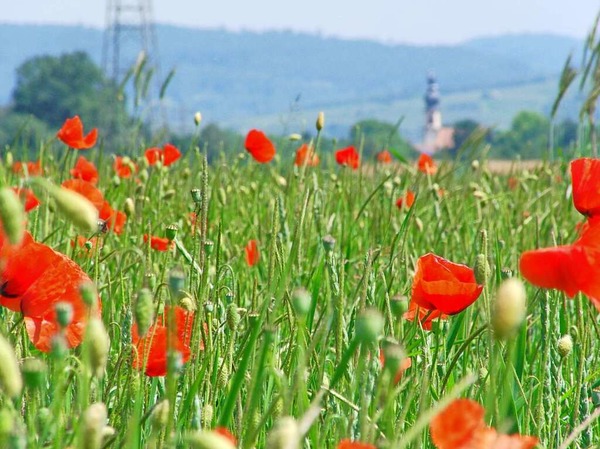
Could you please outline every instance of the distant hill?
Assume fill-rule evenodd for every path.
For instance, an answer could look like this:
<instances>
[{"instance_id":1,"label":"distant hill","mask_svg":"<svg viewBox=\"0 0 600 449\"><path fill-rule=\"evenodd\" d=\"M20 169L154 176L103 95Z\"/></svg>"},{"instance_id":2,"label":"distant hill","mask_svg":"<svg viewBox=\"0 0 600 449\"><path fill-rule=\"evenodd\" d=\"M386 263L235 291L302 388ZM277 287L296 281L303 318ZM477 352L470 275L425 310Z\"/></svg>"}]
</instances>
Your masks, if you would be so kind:
<instances>
[{"instance_id":1,"label":"distant hill","mask_svg":"<svg viewBox=\"0 0 600 449\"><path fill-rule=\"evenodd\" d=\"M289 32L233 32L216 29L196 29L160 25L156 27L163 78L171 68L176 67L176 75L167 91L168 116L175 127L191 126L193 111L200 110L207 121L216 122L242 130L259 125L273 132L294 132L312 128L316 111L323 110L327 112L327 131L335 135L345 135L349 125L359 119L371 116L394 121L400 116L411 116L403 125L403 131L414 138L420 133L423 95L427 71L433 70L438 77L442 93L442 111L446 119L469 117L481 120L483 110L496 98L504 98L502 109L485 115L493 123L503 125L520 109L533 106L542 112L549 109L560 70L569 52L578 50L582 45L575 39L549 35L522 35L481 38L453 46L388 45L364 40L348 40ZM31 56L85 50L100 64L103 34L101 30L74 26L0 25L0 104L8 103L15 81L15 68ZM507 94L516 90L518 95Z\"/></svg>"}]
</instances>

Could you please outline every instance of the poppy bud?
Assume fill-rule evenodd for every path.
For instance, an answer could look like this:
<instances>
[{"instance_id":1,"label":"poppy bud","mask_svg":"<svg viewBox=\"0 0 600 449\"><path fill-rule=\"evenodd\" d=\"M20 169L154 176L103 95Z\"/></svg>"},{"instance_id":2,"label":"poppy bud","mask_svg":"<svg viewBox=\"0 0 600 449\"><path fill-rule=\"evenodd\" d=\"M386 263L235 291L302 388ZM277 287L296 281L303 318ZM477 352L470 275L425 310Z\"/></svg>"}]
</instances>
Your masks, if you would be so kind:
<instances>
[{"instance_id":1,"label":"poppy bud","mask_svg":"<svg viewBox=\"0 0 600 449\"><path fill-rule=\"evenodd\" d=\"M200 112L196 112L194 115L194 122L196 126L199 126L202 120L202 116Z\"/></svg>"},{"instance_id":2,"label":"poppy bud","mask_svg":"<svg viewBox=\"0 0 600 449\"><path fill-rule=\"evenodd\" d=\"M384 323L383 317L379 311L373 308L369 308L362 312L358 317L356 321L356 336L361 342L366 344L373 343L377 340L383 331Z\"/></svg>"},{"instance_id":3,"label":"poppy bud","mask_svg":"<svg viewBox=\"0 0 600 449\"><path fill-rule=\"evenodd\" d=\"M477 171L480 167L480 162L477 160L473 160L471 163L471 168L473 171Z\"/></svg>"},{"instance_id":4,"label":"poppy bud","mask_svg":"<svg viewBox=\"0 0 600 449\"><path fill-rule=\"evenodd\" d=\"M310 311L312 303L312 298L310 292L304 288L300 287L295 289L292 293L292 305L297 317L303 319Z\"/></svg>"},{"instance_id":5,"label":"poppy bud","mask_svg":"<svg viewBox=\"0 0 600 449\"><path fill-rule=\"evenodd\" d=\"M83 420L81 430L81 444L79 447L82 449L100 449L102 445L103 430L106 424L107 418L107 411L106 406L102 403L94 403L86 409L83 415Z\"/></svg>"},{"instance_id":6,"label":"poppy bud","mask_svg":"<svg viewBox=\"0 0 600 449\"><path fill-rule=\"evenodd\" d=\"M46 372L46 365L41 359L30 357L25 359L21 367L21 370L25 384L28 388L32 389L36 389L41 387L44 383L45 376Z\"/></svg>"},{"instance_id":7,"label":"poppy bud","mask_svg":"<svg viewBox=\"0 0 600 449\"><path fill-rule=\"evenodd\" d=\"M227 314L226 318L228 326L232 331L237 329L239 325L240 321L240 316L238 308L235 303L230 303L227 307Z\"/></svg>"},{"instance_id":8,"label":"poppy bud","mask_svg":"<svg viewBox=\"0 0 600 449\"><path fill-rule=\"evenodd\" d=\"M512 269L505 267L501 269L501 276L502 280L505 280L511 278L513 275Z\"/></svg>"},{"instance_id":9,"label":"poppy bud","mask_svg":"<svg viewBox=\"0 0 600 449\"><path fill-rule=\"evenodd\" d=\"M211 255L213 253L214 247L214 242L210 240L205 240L204 243L204 250L207 255Z\"/></svg>"},{"instance_id":10,"label":"poppy bud","mask_svg":"<svg viewBox=\"0 0 600 449\"><path fill-rule=\"evenodd\" d=\"M482 285L486 284L490 277L491 273L490 267L487 259L484 254L478 254L475 261L474 270L475 279L478 284Z\"/></svg>"},{"instance_id":11,"label":"poppy bud","mask_svg":"<svg viewBox=\"0 0 600 449\"><path fill-rule=\"evenodd\" d=\"M562 359L569 355L573 348L573 340L571 336L572 335L567 334L563 336L558 340L558 352Z\"/></svg>"},{"instance_id":12,"label":"poppy bud","mask_svg":"<svg viewBox=\"0 0 600 449\"><path fill-rule=\"evenodd\" d=\"M64 329L69 326L72 320L73 316L73 308L71 304L66 302L59 302L55 304L56 320L61 328Z\"/></svg>"},{"instance_id":13,"label":"poppy bud","mask_svg":"<svg viewBox=\"0 0 600 449\"><path fill-rule=\"evenodd\" d=\"M302 436L297 422L292 418L288 416L279 419L271 430L267 436L265 449L298 449L300 446L300 441Z\"/></svg>"},{"instance_id":14,"label":"poppy bud","mask_svg":"<svg viewBox=\"0 0 600 449\"><path fill-rule=\"evenodd\" d=\"M293 133L289 135L288 138L290 141L298 141L302 139L302 136L300 134L296 133Z\"/></svg>"},{"instance_id":15,"label":"poppy bud","mask_svg":"<svg viewBox=\"0 0 600 449\"><path fill-rule=\"evenodd\" d=\"M493 306L492 323L496 336L501 339L506 339L510 337L517 331L524 319L526 314L526 294L524 286L522 282L515 278L511 278L502 282L497 292L495 302Z\"/></svg>"},{"instance_id":16,"label":"poppy bud","mask_svg":"<svg viewBox=\"0 0 600 449\"><path fill-rule=\"evenodd\" d=\"M184 439L188 447L192 449L235 449L234 444L226 437L214 431L199 431L188 434Z\"/></svg>"},{"instance_id":17,"label":"poppy bud","mask_svg":"<svg viewBox=\"0 0 600 449\"><path fill-rule=\"evenodd\" d=\"M150 422L152 427L155 431L159 431L163 429L167 425L169 417L169 411L170 407L168 399L163 399L154 406L150 415Z\"/></svg>"},{"instance_id":18,"label":"poppy bud","mask_svg":"<svg viewBox=\"0 0 600 449\"><path fill-rule=\"evenodd\" d=\"M176 238L178 230L178 226L176 224L172 224L167 226L165 232L165 236L169 241L173 241Z\"/></svg>"},{"instance_id":19,"label":"poppy bud","mask_svg":"<svg viewBox=\"0 0 600 449\"><path fill-rule=\"evenodd\" d=\"M316 122L316 127L317 131L321 131L322 130L324 126L325 120L324 111L323 113L322 111L318 113L318 116Z\"/></svg>"},{"instance_id":20,"label":"poppy bud","mask_svg":"<svg viewBox=\"0 0 600 449\"><path fill-rule=\"evenodd\" d=\"M141 337L145 337L154 319L154 311L153 296L151 292L148 288L142 288L138 294L135 306L134 315L135 321L138 327L138 332Z\"/></svg>"},{"instance_id":21,"label":"poppy bud","mask_svg":"<svg viewBox=\"0 0 600 449\"><path fill-rule=\"evenodd\" d=\"M92 374L98 378L102 378L107 363L110 346L110 340L101 319L93 317L88 321L86 329L86 336L90 367Z\"/></svg>"},{"instance_id":22,"label":"poppy bud","mask_svg":"<svg viewBox=\"0 0 600 449\"><path fill-rule=\"evenodd\" d=\"M390 304L391 309L394 316L400 319L409 308L409 302L407 297L403 295L395 297L391 299Z\"/></svg>"},{"instance_id":23,"label":"poppy bud","mask_svg":"<svg viewBox=\"0 0 600 449\"><path fill-rule=\"evenodd\" d=\"M202 197L201 190L196 188L190 191L192 198L193 202L197 205L200 205L202 201Z\"/></svg>"},{"instance_id":24,"label":"poppy bud","mask_svg":"<svg viewBox=\"0 0 600 449\"><path fill-rule=\"evenodd\" d=\"M223 206L225 206L227 202L227 197L225 189L224 189L221 187L220 187L217 192L217 197L219 201L219 203Z\"/></svg>"},{"instance_id":25,"label":"poppy bud","mask_svg":"<svg viewBox=\"0 0 600 449\"><path fill-rule=\"evenodd\" d=\"M6 162L7 167L12 167L14 160L12 152L8 151L6 154L5 160Z\"/></svg>"},{"instance_id":26,"label":"poppy bud","mask_svg":"<svg viewBox=\"0 0 600 449\"><path fill-rule=\"evenodd\" d=\"M124 212L128 218L134 215L135 213L135 203L133 199L129 197L125 200L123 207L124 211Z\"/></svg>"},{"instance_id":27,"label":"poppy bud","mask_svg":"<svg viewBox=\"0 0 600 449\"><path fill-rule=\"evenodd\" d=\"M112 182L113 186L117 187L120 186L121 182L121 178L117 175L114 175L112 178Z\"/></svg>"},{"instance_id":28,"label":"poppy bud","mask_svg":"<svg viewBox=\"0 0 600 449\"><path fill-rule=\"evenodd\" d=\"M25 229L24 224L26 220L24 210L17 194L10 188L5 187L0 189L0 220L5 233L10 243L14 245L19 244L22 240Z\"/></svg>"},{"instance_id":29,"label":"poppy bud","mask_svg":"<svg viewBox=\"0 0 600 449\"><path fill-rule=\"evenodd\" d=\"M79 291L82 299L85 304L90 308L94 307L97 303L98 296L94 284L91 282L83 282L79 287Z\"/></svg>"},{"instance_id":30,"label":"poppy bud","mask_svg":"<svg viewBox=\"0 0 600 449\"><path fill-rule=\"evenodd\" d=\"M86 232L96 232L99 215L98 211L94 205L86 198L82 195L72 190L65 188L56 186L46 181L41 184L55 201L57 209L77 227Z\"/></svg>"},{"instance_id":31,"label":"poppy bud","mask_svg":"<svg viewBox=\"0 0 600 449\"><path fill-rule=\"evenodd\" d=\"M322 242L324 248L326 252L332 252L336 241L334 237L330 235L327 235L323 237Z\"/></svg>"},{"instance_id":32,"label":"poppy bud","mask_svg":"<svg viewBox=\"0 0 600 449\"><path fill-rule=\"evenodd\" d=\"M0 336L0 387L8 397L15 398L20 395L22 389L23 383L16 356L12 346L1 334Z\"/></svg>"}]
</instances>

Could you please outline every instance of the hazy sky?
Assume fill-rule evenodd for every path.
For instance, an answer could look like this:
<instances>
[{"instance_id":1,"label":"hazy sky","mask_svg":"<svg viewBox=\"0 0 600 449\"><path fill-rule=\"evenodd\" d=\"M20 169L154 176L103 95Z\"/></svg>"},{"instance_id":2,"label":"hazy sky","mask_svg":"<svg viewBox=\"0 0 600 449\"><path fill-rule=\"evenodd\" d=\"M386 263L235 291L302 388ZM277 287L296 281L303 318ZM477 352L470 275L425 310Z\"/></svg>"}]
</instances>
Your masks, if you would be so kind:
<instances>
[{"instance_id":1,"label":"hazy sky","mask_svg":"<svg viewBox=\"0 0 600 449\"><path fill-rule=\"evenodd\" d=\"M600 0L371 0L367 1L349 0L306 0L292 2L284 0L153 0L154 17L157 22L177 24L194 27L223 27L235 30L244 29L253 30L286 29L352 38L369 38L396 43L403 42L424 44L429 43L454 43L476 36L528 32L547 32L582 37L589 31L600 7ZM106 0L0 0L0 22L80 24L103 27L106 15ZM135 4L139 0L112 0Z\"/></svg>"}]
</instances>

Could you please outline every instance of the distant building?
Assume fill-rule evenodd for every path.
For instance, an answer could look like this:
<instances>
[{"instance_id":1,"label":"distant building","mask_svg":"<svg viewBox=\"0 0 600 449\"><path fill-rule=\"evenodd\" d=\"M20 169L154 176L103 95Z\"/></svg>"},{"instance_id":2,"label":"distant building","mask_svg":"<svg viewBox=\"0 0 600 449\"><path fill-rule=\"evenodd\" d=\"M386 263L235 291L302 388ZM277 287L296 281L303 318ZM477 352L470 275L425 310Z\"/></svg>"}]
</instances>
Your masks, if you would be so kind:
<instances>
[{"instance_id":1,"label":"distant building","mask_svg":"<svg viewBox=\"0 0 600 449\"><path fill-rule=\"evenodd\" d=\"M425 153L431 154L454 146L454 129L450 127L444 127L442 123L442 117L440 109L440 96L439 87L434 73L429 73L427 80L427 90L424 98L425 102L425 124L423 138L423 142L416 146L418 150Z\"/></svg>"}]
</instances>

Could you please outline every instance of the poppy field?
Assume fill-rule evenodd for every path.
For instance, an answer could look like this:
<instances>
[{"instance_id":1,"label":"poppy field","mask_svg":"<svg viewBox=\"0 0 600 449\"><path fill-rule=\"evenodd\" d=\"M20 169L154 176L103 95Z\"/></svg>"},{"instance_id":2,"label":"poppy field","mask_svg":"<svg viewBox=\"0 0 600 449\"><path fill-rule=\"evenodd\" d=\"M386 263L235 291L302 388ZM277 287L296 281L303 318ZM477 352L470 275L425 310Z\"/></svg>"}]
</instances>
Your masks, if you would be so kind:
<instances>
[{"instance_id":1,"label":"poppy field","mask_svg":"<svg viewBox=\"0 0 600 449\"><path fill-rule=\"evenodd\" d=\"M586 157L541 164L538 168L499 174L489 170L486 160L443 162L426 155L402 162L384 150L373 161L364 161L359 147L320 150L326 135L324 115L319 114L314 141L291 140L276 144L260 130L250 130L235 159L218 156L208 165L207 152L216 150L191 142L188 149L158 141L119 155L102 145L102 133L75 117L68 119L54 138L24 152L7 148L0 165L0 448L28 448L390 449L413 448L461 449L600 448L600 367L598 354L600 289L600 160Z\"/></svg>"}]
</instances>

